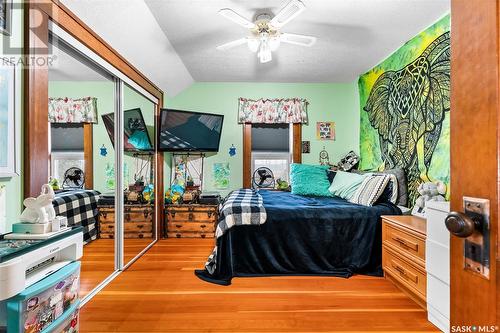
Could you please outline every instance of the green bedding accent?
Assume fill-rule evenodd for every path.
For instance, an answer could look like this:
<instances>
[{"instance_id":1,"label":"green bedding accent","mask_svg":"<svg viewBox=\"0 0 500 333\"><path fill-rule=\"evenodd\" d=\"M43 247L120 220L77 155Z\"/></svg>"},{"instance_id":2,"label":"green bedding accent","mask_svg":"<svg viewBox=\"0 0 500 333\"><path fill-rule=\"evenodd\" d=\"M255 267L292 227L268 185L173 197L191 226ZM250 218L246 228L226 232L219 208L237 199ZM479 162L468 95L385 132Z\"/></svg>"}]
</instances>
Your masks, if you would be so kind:
<instances>
[{"instance_id":1,"label":"green bedding accent","mask_svg":"<svg viewBox=\"0 0 500 333\"><path fill-rule=\"evenodd\" d=\"M331 195L328 189L330 185L327 175L328 166L297 164L292 164L290 170L290 174L291 190L292 194L295 194L307 196L323 196L330 197Z\"/></svg>"}]
</instances>

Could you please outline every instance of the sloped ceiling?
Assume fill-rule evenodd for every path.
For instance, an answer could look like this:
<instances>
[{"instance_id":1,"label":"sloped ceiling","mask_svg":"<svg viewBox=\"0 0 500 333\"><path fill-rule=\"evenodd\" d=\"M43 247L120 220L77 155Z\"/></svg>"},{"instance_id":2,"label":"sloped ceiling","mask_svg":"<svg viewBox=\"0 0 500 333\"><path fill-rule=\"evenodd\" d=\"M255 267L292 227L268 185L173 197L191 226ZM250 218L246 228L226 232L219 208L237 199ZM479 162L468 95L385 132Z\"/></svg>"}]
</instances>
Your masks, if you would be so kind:
<instances>
[{"instance_id":1,"label":"sloped ceiling","mask_svg":"<svg viewBox=\"0 0 500 333\"><path fill-rule=\"evenodd\" d=\"M144 74L169 96L174 96L192 84L194 81L188 70L158 24L155 18L143 0L122 0L118 1L102 0L62 0L62 2L101 37Z\"/></svg>"}]
</instances>

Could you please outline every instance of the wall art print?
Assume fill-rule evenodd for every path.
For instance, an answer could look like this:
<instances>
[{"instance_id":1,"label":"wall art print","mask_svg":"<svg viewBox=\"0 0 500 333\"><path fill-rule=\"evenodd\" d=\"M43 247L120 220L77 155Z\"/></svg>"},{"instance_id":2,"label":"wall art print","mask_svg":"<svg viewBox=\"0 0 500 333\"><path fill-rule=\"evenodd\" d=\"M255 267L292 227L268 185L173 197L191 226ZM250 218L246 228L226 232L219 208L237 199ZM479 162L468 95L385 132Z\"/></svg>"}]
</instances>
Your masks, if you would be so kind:
<instances>
[{"instance_id":1,"label":"wall art print","mask_svg":"<svg viewBox=\"0 0 500 333\"><path fill-rule=\"evenodd\" d=\"M335 123L333 122L317 122L316 131L316 136L318 140L335 140Z\"/></svg>"},{"instance_id":2,"label":"wall art print","mask_svg":"<svg viewBox=\"0 0 500 333\"><path fill-rule=\"evenodd\" d=\"M214 163L213 166L213 186L217 189L227 189L229 188L230 180L230 168L229 163L225 162L227 163Z\"/></svg>"},{"instance_id":3,"label":"wall art print","mask_svg":"<svg viewBox=\"0 0 500 333\"><path fill-rule=\"evenodd\" d=\"M359 82L361 112L360 147L361 158L360 168L364 170L380 170L401 167L405 170L408 179L409 195L409 206L413 205L418 195L417 188L419 183L440 180L449 186L450 163L449 128L450 94L450 17L448 15L413 38L380 64L361 76Z\"/></svg>"}]
</instances>

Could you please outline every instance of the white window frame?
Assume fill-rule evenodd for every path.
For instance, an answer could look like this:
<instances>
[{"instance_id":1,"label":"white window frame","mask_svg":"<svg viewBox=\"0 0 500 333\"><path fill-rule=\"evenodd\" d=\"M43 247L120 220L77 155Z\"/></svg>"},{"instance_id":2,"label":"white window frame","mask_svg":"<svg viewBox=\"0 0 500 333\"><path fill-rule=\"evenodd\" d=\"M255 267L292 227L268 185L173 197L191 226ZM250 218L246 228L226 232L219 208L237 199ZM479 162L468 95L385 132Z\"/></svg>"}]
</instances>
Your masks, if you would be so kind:
<instances>
[{"instance_id":1,"label":"white window frame","mask_svg":"<svg viewBox=\"0 0 500 333\"><path fill-rule=\"evenodd\" d=\"M255 160L286 160L287 162L287 167L288 171L287 174L289 174L290 165L291 161L291 155L289 152L283 151L252 151L251 155L252 165L252 178L255 171ZM288 177L287 180L288 182Z\"/></svg>"},{"instance_id":2,"label":"white window frame","mask_svg":"<svg viewBox=\"0 0 500 333\"><path fill-rule=\"evenodd\" d=\"M55 178L56 173L55 166L55 162L59 160L82 160L84 165L85 165L84 153L83 151L61 151L59 152L51 152L50 159L50 171L51 177ZM61 179L57 179L61 182L64 181Z\"/></svg>"}]
</instances>

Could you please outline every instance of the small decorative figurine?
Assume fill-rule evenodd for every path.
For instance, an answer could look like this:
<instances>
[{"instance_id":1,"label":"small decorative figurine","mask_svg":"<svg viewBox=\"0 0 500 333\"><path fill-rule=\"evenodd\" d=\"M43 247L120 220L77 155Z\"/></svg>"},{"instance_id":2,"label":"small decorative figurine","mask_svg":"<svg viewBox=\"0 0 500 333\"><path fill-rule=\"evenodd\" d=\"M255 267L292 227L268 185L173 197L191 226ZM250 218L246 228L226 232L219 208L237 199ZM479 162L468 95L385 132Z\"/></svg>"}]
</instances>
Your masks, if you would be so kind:
<instances>
[{"instance_id":1,"label":"small decorative figurine","mask_svg":"<svg viewBox=\"0 0 500 333\"><path fill-rule=\"evenodd\" d=\"M100 149L100 155L104 157L107 155L107 149L104 144L103 144L101 148Z\"/></svg>"},{"instance_id":2,"label":"small decorative figurine","mask_svg":"<svg viewBox=\"0 0 500 333\"><path fill-rule=\"evenodd\" d=\"M234 147L233 143L229 149L229 155L232 157L236 155L236 147Z\"/></svg>"},{"instance_id":3,"label":"small decorative figurine","mask_svg":"<svg viewBox=\"0 0 500 333\"><path fill-rule=\"evenodd\" d=\"M52 202L55 196L52 187L48 184L42 185L42 190L41 195L36 198L27 198L23 201L25 208L20 217L20 222L31 223L47 223L55 219L56 215Z\"/></svg>"}]
</instances>

